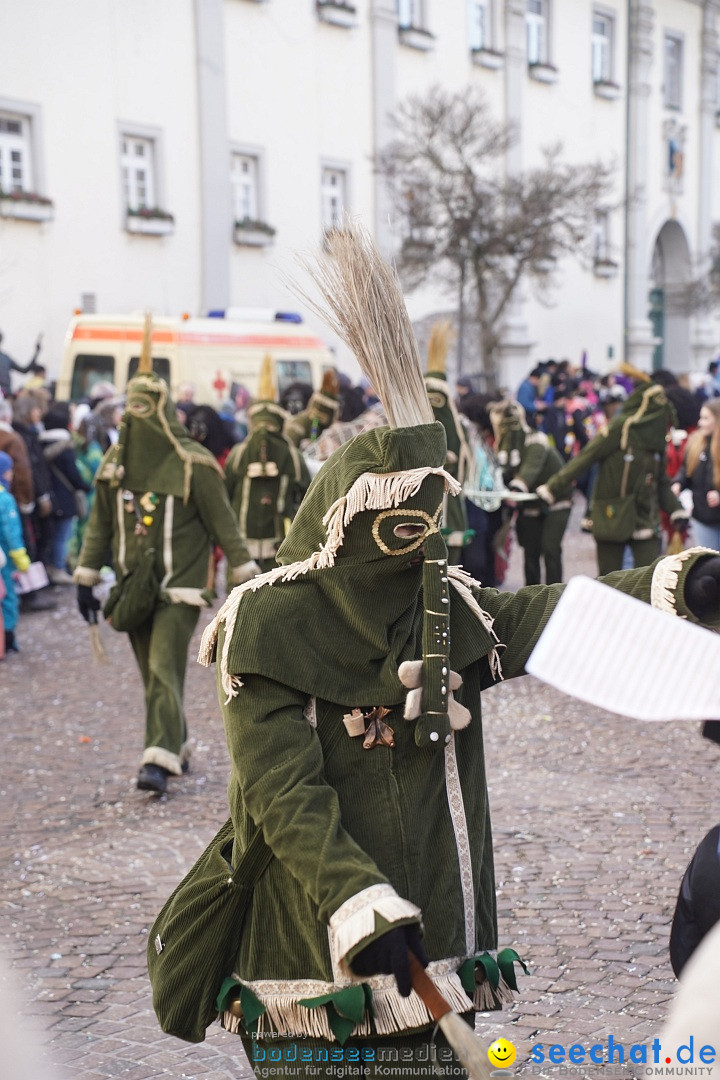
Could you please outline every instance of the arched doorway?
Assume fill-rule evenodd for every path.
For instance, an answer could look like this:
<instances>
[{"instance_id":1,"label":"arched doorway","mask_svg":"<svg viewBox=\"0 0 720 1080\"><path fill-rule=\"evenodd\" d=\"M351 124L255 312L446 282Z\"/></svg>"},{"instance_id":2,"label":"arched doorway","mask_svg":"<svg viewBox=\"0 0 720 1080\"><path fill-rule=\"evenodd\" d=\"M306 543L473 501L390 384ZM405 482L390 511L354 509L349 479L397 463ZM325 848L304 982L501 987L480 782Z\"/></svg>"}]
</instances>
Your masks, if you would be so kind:
<instances>
[{"instance_id":1,"label":"arched doorway","mask_svg":"<svg viewBox=\"0 0 720 1080\"><path fill-rule=\"evenodd\" d=\"M649 315L654 335L658 341L653 354L653 371L663 367L677 372L690 370L690 317L685 298L685 287L691 279L691 265L689 245L683 228L677 221L669 220L660 229L655 244L651 271L652 287L649 296Z\"/></svg>"}]
</instances>

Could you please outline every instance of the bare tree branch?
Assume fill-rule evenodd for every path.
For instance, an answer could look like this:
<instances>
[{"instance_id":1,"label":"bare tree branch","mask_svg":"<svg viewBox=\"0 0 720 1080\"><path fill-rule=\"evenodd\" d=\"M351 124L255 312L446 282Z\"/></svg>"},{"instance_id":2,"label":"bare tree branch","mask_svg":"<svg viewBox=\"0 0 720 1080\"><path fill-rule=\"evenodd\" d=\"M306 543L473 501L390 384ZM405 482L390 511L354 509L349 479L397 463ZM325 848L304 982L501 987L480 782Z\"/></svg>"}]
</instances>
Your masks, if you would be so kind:
<instances>
[{"instance_id":1,"label":"bare tree branch","mask_svg":"<svg viewBox=\"0 0 720 1080\"><path fill-rule=\"evenodd\" d=\"M405 287L413 288L432 279L451 290L467 280L480 333L486 375L492 380L502 333L502 321L522 279L530 279L541 295L549 290L548 268L567 255L591 262L594 224L598 210L607 209L615 166L599 163L572 165L561 161L559 146L548 148L540 165L517 176L506 176L505 154L517 137L514 127L495 120L482 94L473 87L455 94L435 86L424 96L412 96L400 105L394 117L398 137L376 156L375 168L385 179L403 236L396 262Z\"/></svg>"}]
</instances>

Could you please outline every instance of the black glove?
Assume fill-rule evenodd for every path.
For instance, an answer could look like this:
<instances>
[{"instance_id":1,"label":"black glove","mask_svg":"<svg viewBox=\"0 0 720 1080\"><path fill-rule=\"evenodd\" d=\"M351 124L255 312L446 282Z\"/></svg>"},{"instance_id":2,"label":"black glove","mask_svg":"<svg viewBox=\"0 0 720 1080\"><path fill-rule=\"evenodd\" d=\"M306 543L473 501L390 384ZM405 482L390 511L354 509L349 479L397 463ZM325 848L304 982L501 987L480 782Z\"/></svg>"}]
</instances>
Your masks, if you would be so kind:
<instances>
[{"instance_id":1,"label":"black glove","mask_svg":"<svg viewBox=\"0 0 720 1080\"><path fill-rule=\"evenodd\" d=\"M702 622L714 612L720 613L720 556L708 556L699 560L690 570L685 581L684 595L685 603L693 615Z\"/></svg>"},{"instance_id":2,"label":"black glove","mask_svg":"<svg viewBox=\"0 0 720 1080\"><path fill-rule=\"evenodd\" d=\"M360 951L351 962L353 974L370 976L380 974L391 974L395 976L399 993L404 997L408 997L412 989L409 965L408 952L412 951L424 967L429 963L418 930L413 926L402 926L388 931Z\"/></svg>"},{"instance_id":3,"label":"black glove","mask_svg":"<svg viewBox=\"0 0 720 1080\"><path fill-rule=\"evenodd\" d=\"M96 613L100 608L100 603L94 595L91 586L79 584L77 587L77 597L78 609L85 620L89 623L93 623L97 622L97 617L93 618L91 613Z\"/></svg>"}]
</instances>

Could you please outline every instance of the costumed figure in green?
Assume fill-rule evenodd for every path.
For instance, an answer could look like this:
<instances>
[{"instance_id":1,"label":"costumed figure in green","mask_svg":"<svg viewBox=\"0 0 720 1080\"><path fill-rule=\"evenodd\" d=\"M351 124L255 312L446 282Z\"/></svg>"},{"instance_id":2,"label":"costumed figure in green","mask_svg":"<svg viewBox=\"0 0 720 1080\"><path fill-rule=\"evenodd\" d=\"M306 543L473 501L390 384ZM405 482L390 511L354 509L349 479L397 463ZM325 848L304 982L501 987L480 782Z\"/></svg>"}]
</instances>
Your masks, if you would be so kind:
<instances>
[{"instance_id":1,"label":"costumed figure in green","mask_svg":"<svg viewBox=\"0 0 720 1080\"><path fill-rule=\"evenodd\" d=\"M282 430L289 415L275 402L272 358L268 355L264 360L259 383L258 398L248 410L250 435L244 442L233 448L225 464L225 480L228 494L245 547L264 572L275 566L275 555L285 535L286 526L294 517L310 482L307 466L301 453Z\"/></svg>"},{"instance_id":2,"label":"costumed figure in green","mask_svg":"<svg viewBox=\"0 0 720 1080\"><path fill-rule=\"evenodd\" d=\"M552 508L558 498L565 499L567 485L595 464L599 466L593 490L590 511L593 535L596 541L599 572L605 574L622 567L625 547L630 545L635 566L648 566L661 552L660 509L667 512L676 531L683 533L688 527L688 513L673 493L666 468L666 448L668 431L674 420L674 411L663 386L650 382L646 374L614 418L569 462L544 485L538 488L538 493Z\"/></svg>"},{"instance_id":3,"label":"costumed figure in green","mask_svg":"<svg viewBox=\"0 0 720 1080\"><path fill-rule=\"evenodd\" d=\"M106 454L95 477L96 494L74 575L80 611L89 623L97 620L99 603L93 593L103 566L112 560L118 580L104 611L115 629L126 630L144 683L146 708L145 743L138 780L139 789L163 792L169 775L182 775L190 756L183 692L188 647L202 607L208 606L215 595L206 588L213 541L219 543L228 558L228 579L239 584L260 571L243 545L226 495L221 469L213 456L190 438L177 419L165 382L152 372L150 354L151 326L148 318L138 374L127 386L127 403L117 443Z\"/></svg>"},{"instance_id":4,"label":"costumed figure in green","mask_svg":"<svg viewBox=\"0 0 720 1080\"><path fill-rule=\"evenodd\" d=\"M337 450L314 478L271 571L234 590L203 636L200 661L215 664L232 768L228 797L234 830L234 866L260 831L273 857L255 885L240 943L218 1001L221 1024L240 1035L258 1076L270 1061L294 1052L294 1076L334 1077L338 1063L359 1062L355 1076L388 1075L380 1052L428 1058L435 1023L411 984L408 953L413 952L454 1011L472 1022L473 1010L493 1009L512 996L518 953L497 947L496 904L480 703L481 691L504 678L519 676L562 590L562 585L529 587L513 595L482 587L458 567L450 566L440 526L444 498L460 489L448 471L445 429L433 417L423 382L417 346L397 281L365 233L355 226L328 235L329 261L314 270L332 329L349 343L386 409L389 425L360 434ZM608 584L679 615L690 615L684 584L698 562L709 565L710 616L720 624L720 566L703 550L659 560L654 567L613 575ZM426 1075L427 1065L405 1062L396 1076Z\"/></svg>"},{"instance_id":5,"label":"costumed figure in green","mask_svg":"<svg viewBox=\"0 0 720 1080\"><path fill-rule=\"evenodd\" d=\"M446 362L452 335L451 322L444 321L433 324L428 347L428 370L424 380L435 420L442 424L446 434L447 448L446 470L462 486L465 482L472 464L473 456L467 435L453 401L446 375ZM446 497L444 503L442 532L448 548L450 563L455 564L461 563L463 550L470 542L474 534L469 528L464 495L456 498Z\"/></svg>"},{"instance_id":6,"label":"costumed figure in green","mask_svg":"<svg viewBox=\"0 0 720 1080\"><path fill-rule=\"evenodd\" d=\"M544 433L532 431L526 422L525 411L519 403L510 398L488 406L495 437L495 448L506 486L522 494L534 493L563 467L563 458ZM569 482L562 488L558 487L559 496L551 508L541 499L519 502L515 526L517 539L524 552L524 573L526 586L541 584L541 559L544 564L546 584L555 584L563 580L562 543L571 510L571 486Z\"/></svg>"},{"instance_id":7,"label":"costumed figure in green","mask_svg":"<svg viewBox=\"0 0 720 1080\"><path fill-rule=\"evenodd\" d=\"M303 444L312 443L332 424L338 419L340 410L339 394L340 390L338 378L333 368L324 372L320 391L313 391L306 409L288 418L283 432L297 448L303 449Z\"/></svg>"}]
</instances>

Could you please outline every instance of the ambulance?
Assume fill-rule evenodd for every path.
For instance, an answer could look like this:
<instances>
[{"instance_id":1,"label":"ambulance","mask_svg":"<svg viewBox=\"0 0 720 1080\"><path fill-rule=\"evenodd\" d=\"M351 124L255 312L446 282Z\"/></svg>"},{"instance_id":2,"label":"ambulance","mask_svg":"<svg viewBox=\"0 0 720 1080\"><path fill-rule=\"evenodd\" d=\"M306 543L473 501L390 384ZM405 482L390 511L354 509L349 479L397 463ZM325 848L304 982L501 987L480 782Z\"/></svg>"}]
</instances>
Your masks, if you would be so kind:
<instances>
[{"instance_id":1,"label":"ambulance","mask_svg":"<svg viewBox=\"0 0 720 1080\"><path fill-rule=\"evenodd\" d=\"M195 387L194 402L217 408L244 386L254 397L263 356L268 353L274 358L278 396L292 383L304 382L319 390L324 370L333 366L333 356L325 342L305 326L300 315L290 312L257 311L245 312L240 309L212 312L206 318L157 316L153 320L152 347L154 371L168 383L173 399L183 384L190 383ZM129 315L78 314L71 319L66 335L56 393L57 399L77 401L89 397L96 382L111 382L121 393L137 370L143 336L144 314Z\"/></svg>"}]
</instances>

